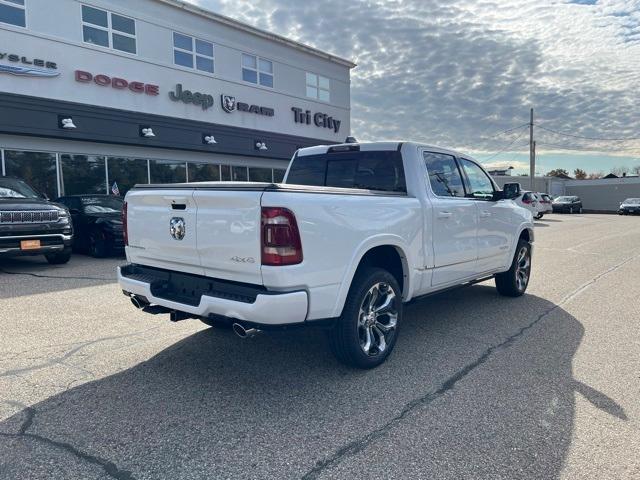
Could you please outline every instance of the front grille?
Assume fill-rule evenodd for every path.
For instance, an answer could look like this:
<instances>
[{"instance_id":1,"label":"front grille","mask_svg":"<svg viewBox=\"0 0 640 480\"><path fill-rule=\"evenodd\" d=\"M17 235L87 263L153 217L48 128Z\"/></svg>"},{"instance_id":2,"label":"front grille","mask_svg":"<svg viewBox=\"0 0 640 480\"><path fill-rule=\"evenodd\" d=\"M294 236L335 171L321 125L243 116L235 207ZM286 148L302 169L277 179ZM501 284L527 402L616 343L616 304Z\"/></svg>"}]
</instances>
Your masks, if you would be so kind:
<instances>
[{"instance_id":1,"label":"front grille","mask_svg":"<svg viewBox=\"0 0 640 480\"><path fill-rule=\"evenodd\" d=\"M59 213L57 210L37 211L4 211L0 212L0 224L19 224L42 223L56 222L59 218Z\"/></svg>"}]
</instances>

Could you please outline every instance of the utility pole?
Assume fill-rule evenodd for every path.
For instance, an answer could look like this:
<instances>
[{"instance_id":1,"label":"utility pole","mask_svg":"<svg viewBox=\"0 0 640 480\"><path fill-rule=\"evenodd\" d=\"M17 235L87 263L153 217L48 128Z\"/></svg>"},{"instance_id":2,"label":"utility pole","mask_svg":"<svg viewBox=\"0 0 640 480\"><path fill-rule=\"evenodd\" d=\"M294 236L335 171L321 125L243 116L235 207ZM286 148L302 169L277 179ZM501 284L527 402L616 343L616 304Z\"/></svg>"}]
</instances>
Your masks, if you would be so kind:
<instances>
[{"instance_id":1,"label":"utility pole","mask_svg":"<svg viewBox=\"0 0 640 480\"><path fill-rule=\"evenodd\" d=\"M533 130L534 122L533 124L534 116L534 111L532 107L530 110L530 121L529 125L530 133L530 139L529 143L530 149L530 187L531 191L535 191L535 143L533 139L533 134L534 136Z\"/></svg>"}]
</instances>

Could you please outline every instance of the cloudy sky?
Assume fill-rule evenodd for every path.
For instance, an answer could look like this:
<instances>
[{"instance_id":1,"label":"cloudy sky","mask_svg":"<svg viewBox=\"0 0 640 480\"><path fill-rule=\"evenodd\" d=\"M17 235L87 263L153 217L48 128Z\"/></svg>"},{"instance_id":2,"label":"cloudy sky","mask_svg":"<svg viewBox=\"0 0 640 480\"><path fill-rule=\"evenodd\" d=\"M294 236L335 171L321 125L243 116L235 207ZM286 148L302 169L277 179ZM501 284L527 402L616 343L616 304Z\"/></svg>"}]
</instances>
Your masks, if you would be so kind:
<instances>
[{"instance_id":1,"label":"cloudy sky","mask_svg":"<svg viewBox=\"0 0 640 480\"><path fill-rule=\"evenodd\" d=\"M469 151L488 165L513 165L519 172L528 170L528 131L525 126L501 133L529 122L529 108L535 108L538 169L543 173L555 167L608 172L612 167L640 165L640 0L319 0L314 2L295 0L189 0L205 8L350 59L359 64L352 72L352 133L360 140L389 139L412 139ZM614 141L600 141L592 138L623 139Z\"/></svg>"}]
</instances>

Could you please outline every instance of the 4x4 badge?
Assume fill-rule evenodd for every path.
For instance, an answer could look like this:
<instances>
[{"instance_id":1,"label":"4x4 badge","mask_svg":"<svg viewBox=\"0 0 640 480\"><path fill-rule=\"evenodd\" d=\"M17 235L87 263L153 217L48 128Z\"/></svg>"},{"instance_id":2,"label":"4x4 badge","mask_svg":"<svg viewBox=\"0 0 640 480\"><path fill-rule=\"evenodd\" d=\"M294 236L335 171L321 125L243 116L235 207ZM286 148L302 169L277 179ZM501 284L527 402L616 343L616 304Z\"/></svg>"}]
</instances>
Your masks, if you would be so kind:
<instances>
[{"instance_id":1,"label":"4x4 badge","mask_svg":"<svg viewBox=\"0 0 640 480\"><path fill-rule=\"evenodd\" d=\"M175 217L170 220L170 233L173 238L177 240L181 240L185 237L186 231L186 225L184 219L180 217Z\"/></svg>"}]
</instances>

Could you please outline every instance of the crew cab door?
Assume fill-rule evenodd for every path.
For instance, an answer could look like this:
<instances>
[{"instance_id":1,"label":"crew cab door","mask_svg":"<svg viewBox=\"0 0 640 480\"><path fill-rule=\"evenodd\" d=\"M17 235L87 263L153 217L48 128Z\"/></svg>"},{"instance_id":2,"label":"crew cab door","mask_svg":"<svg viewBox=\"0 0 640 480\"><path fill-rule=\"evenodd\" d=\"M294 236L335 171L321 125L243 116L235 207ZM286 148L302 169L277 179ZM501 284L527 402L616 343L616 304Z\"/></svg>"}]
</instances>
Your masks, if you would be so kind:
<instances>
[{"instance_id":1,"label":"crew cab door","mask_svg":"<svg viewBox=\"0 0 640 480\"><path fill-rule=\"evenodd\" d=\"M461 172L455 158L448 154L424 151L423 156L426 165L428 189L431 193L433 233L431 233L434 263L432 287L456 282L474 275L477 256L477 203L474 199L466 198Z\"/></svg>"},{"instance_id":2,"label":"crew cab door","mask_svg":"<svg viewBox=\"0 0 640 480\"><path fill-rule=\"evenodd\" d=\"M477 242L478 252L478 258L476 266L476 273L484 273L506 265L508 261L508 257L515 232L512 213L514 208L511 200L494 200L495 185L488 175L477 163L465 158L458 159L462 171L468 198L476 202L478 213Z\"/></svg>"}]
</instances>

